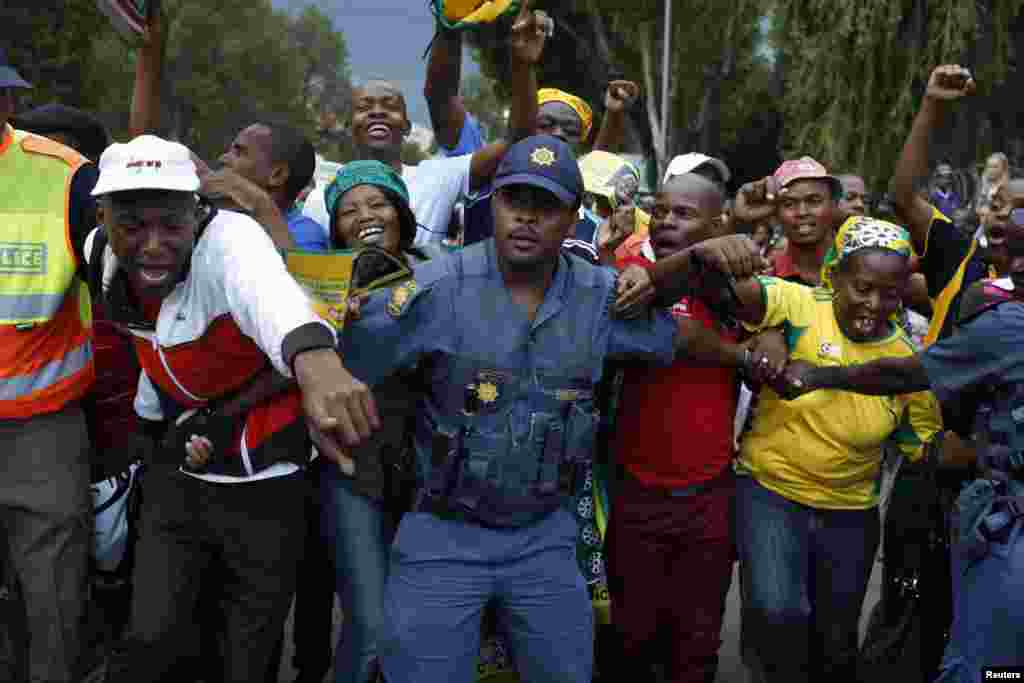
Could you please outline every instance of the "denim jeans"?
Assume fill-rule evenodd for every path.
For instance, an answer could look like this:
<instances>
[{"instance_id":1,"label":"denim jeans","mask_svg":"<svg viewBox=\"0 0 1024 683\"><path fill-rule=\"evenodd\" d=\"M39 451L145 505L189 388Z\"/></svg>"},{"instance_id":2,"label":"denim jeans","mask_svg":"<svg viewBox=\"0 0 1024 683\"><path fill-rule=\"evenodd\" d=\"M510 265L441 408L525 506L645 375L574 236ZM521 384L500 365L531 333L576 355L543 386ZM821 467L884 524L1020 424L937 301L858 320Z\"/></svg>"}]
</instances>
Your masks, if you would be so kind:
<instances>
[{"instance_id":1,"label":"denim jeans","mask_svg":"<svg viewBox=\"0 0 1024 683\"><path fill-rule=\"evenodd\" d=\"M410 513L404 517L391 553L391 570L386 591L384 636L381 645L381 664L388 683L475 683L480 652L481 617L487 603L497 605L498 621L507 637L515 667L523 681L551 683L590 683L592 677L594 618L590 596L576 560L577 523L570 511L560 509L533 525L520 528L488 528L461 521L442 520L427 513Z\"/></svg>"},{"instance_id":2,"label":"denim jeans","mask_svg":"<svg viewBox=\"0 0 1024 683\"><path fill-rule=\"evenodd\" d=\"M323 529L332 550L336 575L336 587L344 617L343 625L335 656L336 683L365 683L377 655L383 617L384 594L389 564L389 550L397 528L397 516L387 510L382 503L354 492L348 478L343 475L333 463L324 463L321 475L321 490L323 505Z\"/></svg>"},{"instance_id":3,"label":"denim jeans","mask_svg":"<svg viewBox=\"0 0 1024 683\"><path fill-rule=\"evenodd\" d=\"M740 564L745 646L751 647L762 670L758 673L766 682L855 681L859 618L880 536L880 524L877 508L862 510L818 510L789 500L763 487L750 476L738 476L736 488L735 534Z\"/></svg>"}]
</instances>

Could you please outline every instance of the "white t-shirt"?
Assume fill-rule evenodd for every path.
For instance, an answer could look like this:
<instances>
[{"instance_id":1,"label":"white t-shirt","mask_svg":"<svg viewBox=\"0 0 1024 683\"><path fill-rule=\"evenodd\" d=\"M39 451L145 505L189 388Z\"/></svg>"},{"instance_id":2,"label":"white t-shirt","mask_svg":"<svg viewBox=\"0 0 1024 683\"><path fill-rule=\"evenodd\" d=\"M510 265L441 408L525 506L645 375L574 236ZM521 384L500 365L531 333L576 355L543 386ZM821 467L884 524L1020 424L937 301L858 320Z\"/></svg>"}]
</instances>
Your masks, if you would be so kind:
<instances>
[{"instance_id":1,"label":"white t-shirt","mask_svg":"<svg viewBox=\"0 0 1024 683\"><path fill-rule=\"evenodd\" d=\"M446 236L455 206L459 199L469 195L470 166L472 154L455 157L425 160L416 166L403 165L402 175L410 194L410 204L418 224L415 246L420 246L429 243L440 243ZM328 229L330 222L323 195L327 186L319 186L308 196L303 210L304 214Z\"/></svg>"}]
</instances>

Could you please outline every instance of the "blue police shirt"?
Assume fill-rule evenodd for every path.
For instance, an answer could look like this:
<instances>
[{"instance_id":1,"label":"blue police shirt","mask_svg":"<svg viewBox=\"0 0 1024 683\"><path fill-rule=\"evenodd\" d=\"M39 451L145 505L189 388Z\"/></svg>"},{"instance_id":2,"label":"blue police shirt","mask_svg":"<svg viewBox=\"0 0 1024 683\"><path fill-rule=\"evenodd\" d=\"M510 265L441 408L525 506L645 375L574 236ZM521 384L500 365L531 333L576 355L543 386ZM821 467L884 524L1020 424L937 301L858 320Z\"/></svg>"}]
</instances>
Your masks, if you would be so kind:
<instances>
[{"instance_id":1,"label":"blue police shirt","mask_svg":"<svg viewBox=\"0 0 1024 683\"><path fill-rule=\"evenodd\" d=\"M629 359L658 361L668 366L673 360L676 326L667 310L655 310L636 320L622 320L611 317L609 310L614 295L615 273L610 269L597 267L562 251L552 282L532 322L524 310L512 301L497 265L494 240L489 240L454 254L422 264L414 270L414 284L374 293L362 308L360 319L346 326L341 340L343 361L353 374L371 386L397 371L412 369L425 360L432 368L428 389L421 398L417 412L417 452L424 472L431 445L421 442L438 425L451 423L452 416L442 408L450 388L436 368L451 367L459 357L474 356L490 358L497 368L519 367L523 375L572 372L596 385L601 377L606 359ZM461 290L457 259L468 257L478 264L486 257L486 266L471 286ZM520 439L530 432L530 409L526 406L512 410L511 438ZM594 301L595 311L572 309L574 299ZM574 330L588 330L589 342L573 343ZM473 292L489 288L491 301L471 298ZM486 348L465 346L467 337ZM594 298L594 283L600 288L600 298ZM579 348L589 348L589 355L583 356Z\"/></svg>"},{"instance_id":2,"label":"blue police shirt","mask_svg":"<svg viewBox=\"0 0 1024 683\"><path fill-rule=\"evenodd\" d=\"M962 392L985 387L1007 387L1024 384L1024 347L1020 344L1024 336L1024 304L1010 301L982 314L962 327L954 334L932 345L921 355L920 360L927 374L933 391L942 403L954 399ZM1010 435L1014 429L1009 398L1007 396L996 401L990 421L990 430Z\"/></svg>"},{"instance_id":3,"label":"blue police shirt","mask_svg":"<svg viewBox=\"0 0 1024 683\"><path fill-rule=\"evenodd\" d=\"M302 211L297 207L291 210L286 217L288 228L297 248L308 251L327 251L330 247L326 228L311 218L302 215Z\"/></svg>"}]
</instances>

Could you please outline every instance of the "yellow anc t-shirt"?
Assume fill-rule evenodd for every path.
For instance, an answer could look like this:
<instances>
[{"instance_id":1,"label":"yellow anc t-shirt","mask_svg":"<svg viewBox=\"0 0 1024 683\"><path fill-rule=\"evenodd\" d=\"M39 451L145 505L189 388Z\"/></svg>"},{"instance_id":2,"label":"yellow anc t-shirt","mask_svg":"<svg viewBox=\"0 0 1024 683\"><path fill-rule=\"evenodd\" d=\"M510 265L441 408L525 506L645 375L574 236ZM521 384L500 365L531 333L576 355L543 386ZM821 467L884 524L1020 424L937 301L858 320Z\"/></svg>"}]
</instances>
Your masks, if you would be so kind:
<instances>
[{"instance_id":1,"label":"yellow anc t-shirt","mask_svg":"<svg viewBox=\"0 0 1024 683\"><path fill-rule=\"evenodd\" d=\"M894 397L876 397L835 390L817 390L788 403L766 386L762 391L749 434L745 436L736 468L738 473L753 475L759 483L785 498L819 509L867 509L877 505L883 442L892 435L904 455L918 460L925 444L942 425L937 401L930 391ZM873 342L854 342L843 335L833 313L832 292L764 276L761 280L766 308L765 319L751 330L783 326L792 358L823 366L860 364L884 357L905 357L915 353L903 330L896 326L888 337Z\"/></svg>"}]
</instances>

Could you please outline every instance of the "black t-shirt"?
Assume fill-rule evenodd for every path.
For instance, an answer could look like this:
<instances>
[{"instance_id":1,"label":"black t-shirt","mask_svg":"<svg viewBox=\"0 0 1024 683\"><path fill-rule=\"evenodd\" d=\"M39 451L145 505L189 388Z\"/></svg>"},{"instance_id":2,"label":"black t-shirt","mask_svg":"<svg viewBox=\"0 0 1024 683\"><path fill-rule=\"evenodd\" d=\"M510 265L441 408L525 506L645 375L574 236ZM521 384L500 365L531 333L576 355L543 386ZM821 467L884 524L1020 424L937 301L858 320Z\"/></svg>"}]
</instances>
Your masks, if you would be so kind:
<instances>
[{"instance_id":1,"label":"black t-shirt","mask_svg":"<svg viewBox=\"0 0 1024 683\"><path fill-rule=\"evenodd\" d=\"M973 237L956 228L950 220L938 211L934 209L925 252L920 264L920 272L926 279L929 297L934 301L934 313L927 341L930 343L949 336L959 317L959 311L962 294L973 283L989 277L989 266Z\"/></svg>"},{"instance_id":2,"label":"black t-shirt","mask_svg":"<svg viewBox=\"0 0 1024 683\"><path fill-rule=\"evenodd\" d=\"M933 301L933 316L926 341L929 344L948 337L952 334L960 317L960 308L963 294L973 283L990 277L990 267L972 235L967 235L959 229L943 214L933 208L933 217L929 230L925 253L921 260L920 271L926 278L929 296ZM973 431L975 416L984 395L963 392L956 399L942 402L943 418L946 428L966 437Z\"/></svg>"}]
</instances>

